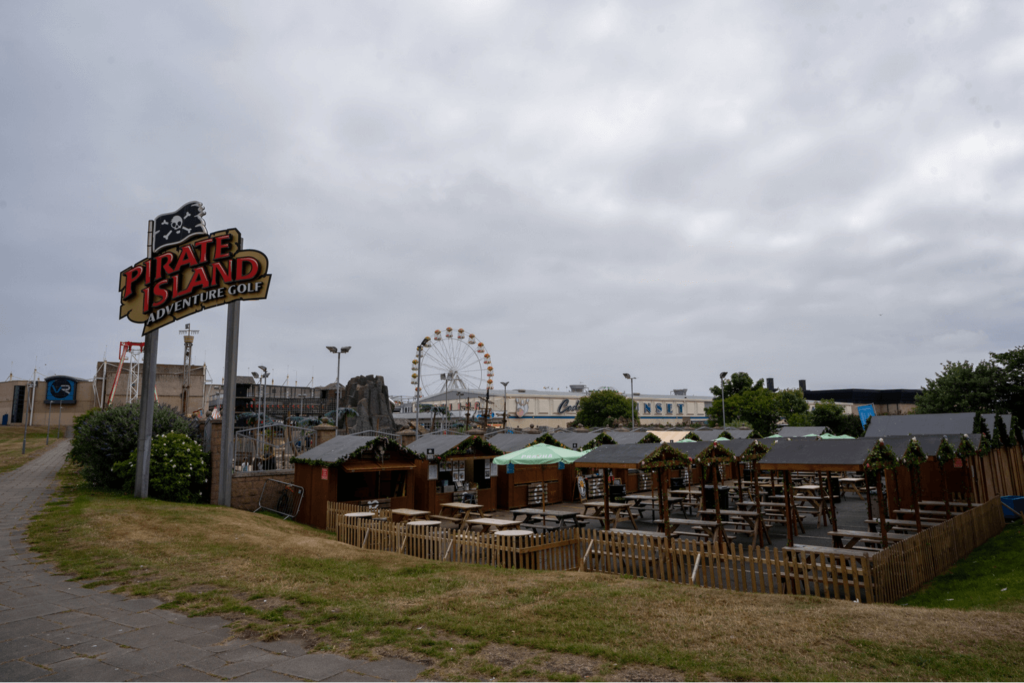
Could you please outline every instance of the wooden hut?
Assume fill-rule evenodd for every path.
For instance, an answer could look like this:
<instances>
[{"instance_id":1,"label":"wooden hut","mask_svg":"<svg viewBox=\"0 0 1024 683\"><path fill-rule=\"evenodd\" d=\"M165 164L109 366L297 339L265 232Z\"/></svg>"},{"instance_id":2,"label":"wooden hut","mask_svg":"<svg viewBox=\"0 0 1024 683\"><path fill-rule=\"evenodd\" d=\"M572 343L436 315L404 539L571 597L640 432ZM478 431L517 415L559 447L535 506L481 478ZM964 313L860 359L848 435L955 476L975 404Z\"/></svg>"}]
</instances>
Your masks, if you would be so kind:
<instances>
[{"instance_id":1,"label":"wooden hut","mask_svg":"<svg viewBox=\"0 0 1024 683\"><path fill-rule=\"evenodd\" d=\"M665 472L689 466L690 459L674 446L678 444L666 444L652 441L647 443L620 444L608 444L596 447L576 461L577 467L599 470L601 478L606 481L612 476L612 472L632 469L652 474L655 482L653 493L657 497L659 511L662 518L667 518L667 478ZM610 528L609 487L605 486L602 493L604 508L604 525L606 529Z\"/></svg>"},{"instance_id":2,"label":"wooden hut","mask_svg":"<svg viewBox=\"0 0 1024 683\"><path fill-rule=\"evenodd\" d=\"M494 456L501 455L502 451L481 437L463 434L429 434L421 437L409 445L410 449L423 458L416 466L415 508L428 511L432 514L439 514L441 504L455 502L475 503L482 505L482 513L497 510L497 471L492 462Z\"/></svg>"},{"instance_id":3,"label":"wooden hut","mask_svg":"<svg viewBox=\"0 0 1024 683\"><path fill-rule=\"evenodd\" d=\"M508 472L508 466L499 465L497 476L497 509L509 510L524 507L534 507L543 505L542 496L546 494L546 504L555 504L574 499L575 469L570 466L564 466L560 469L558 465L515 465L512 472ZM504 454L521 450L537 443L544 443L566 449L566 446L549 433L536 434L532 433L497 433L486 439Z\"/></svg>"},{"instance_id":4,"label":"wooden hut","mask_svg":"<svg viewBox=\"0 0 1024 683\"><path fill-rule=\"evenodd\" d=\"M303 453L301 458L295 458L295 483L304 488L304 497L295 520L319 528L326 528L326 502L376 503L381 507L413 507L416 467L423 457L393 440L382 436L340 435Z\"/></svg>"}]
</instances>

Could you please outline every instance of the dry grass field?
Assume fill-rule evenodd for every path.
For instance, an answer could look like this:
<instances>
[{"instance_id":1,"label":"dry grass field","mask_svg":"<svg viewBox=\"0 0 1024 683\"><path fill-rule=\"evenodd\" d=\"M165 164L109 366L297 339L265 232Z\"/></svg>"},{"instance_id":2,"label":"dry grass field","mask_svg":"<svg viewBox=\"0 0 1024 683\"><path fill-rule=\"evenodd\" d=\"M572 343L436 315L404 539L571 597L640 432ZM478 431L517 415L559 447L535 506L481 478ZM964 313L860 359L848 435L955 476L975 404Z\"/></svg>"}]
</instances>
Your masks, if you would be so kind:
<instances>
[{"instance_id":1,"label":"dry grass field","mask_svg":"<svg viewBox=\"0 0 1024 683\"><path fill-rule=\"evenodd\" d=\"M46 441L47 428L43 426L29 427L24 455L22 451L23 437L25 430L23 424L0 426L0 473L14 470L39 455L47 448ZM58 430L56 426L50 426L49 445L54 445L57 441Z\"/></svg>"},{"instance_id":2,"label":"dry grass field","mask_svg":"<svg viewBox=\"0 0 1024 683\"><path fill-rule=\"evenodd\" d=\"M589 678L627 680L1019 680L1024 669L1024 609L959 611L738 593L594 574L519 571L436 563L347 547L323 532L267 516L209 506L171 504L87 490L65 468L63 494L30 529L32 543L74 577L172 601L172 606L193 614L220 614L236 620L235 629L265 638L299 636L312 646L356 656L398 655L431 663L431 677L452 680L584 680Z\"/></svg>"}]
</instances>

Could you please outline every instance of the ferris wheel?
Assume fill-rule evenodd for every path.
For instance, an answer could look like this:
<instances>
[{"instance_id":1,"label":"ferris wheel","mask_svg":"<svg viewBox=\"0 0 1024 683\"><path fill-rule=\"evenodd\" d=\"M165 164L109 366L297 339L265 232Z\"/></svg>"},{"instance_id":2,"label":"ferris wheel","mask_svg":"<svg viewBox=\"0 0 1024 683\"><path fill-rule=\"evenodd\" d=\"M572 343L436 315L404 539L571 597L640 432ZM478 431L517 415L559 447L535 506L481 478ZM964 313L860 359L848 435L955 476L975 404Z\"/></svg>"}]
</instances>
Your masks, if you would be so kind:
<instances>
[{"instance_id":1,"label":"ferris wheel","mask_svg":"<svg viewBox=\"0 0 1024 683\"><path fill-rule=\"evenodd\" d=\"M419 396L430 396L450 391L483 391L493 385L493 367L490 355L483 342L472 333L467 334L463 328L447 327L444 331L437 329L432 336L425 337L423 345L417 347L417 358L412 361L412 382Z\"/></svg>"}]
</instances>

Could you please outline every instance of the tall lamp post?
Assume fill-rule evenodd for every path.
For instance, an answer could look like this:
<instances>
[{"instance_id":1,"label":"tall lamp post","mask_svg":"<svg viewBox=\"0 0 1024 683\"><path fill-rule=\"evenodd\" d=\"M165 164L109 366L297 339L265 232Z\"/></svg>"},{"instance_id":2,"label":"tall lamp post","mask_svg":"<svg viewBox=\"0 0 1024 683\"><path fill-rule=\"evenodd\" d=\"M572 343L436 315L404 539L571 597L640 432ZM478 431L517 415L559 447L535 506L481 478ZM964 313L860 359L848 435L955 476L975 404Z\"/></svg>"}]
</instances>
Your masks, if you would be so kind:
<instances>
[{"instance_id":1,"label":"tall lamp post","mask_svg":"<svg viewBox=\"0 0 1024 683\"><path fill-rule=\"evenodd\" d=\"M630 380L631 394L631 414L632 428L635 429L635 405L633 389L633 383L636 378L628 373L623 373L624 377Z\"/></svg>"},{"instance_id":2,"label":"tall lamp post","mask_svg":"<svg viewBox=\"0 0 1024 683\"><path fill-rule=\"evenodd\" d=\"M503 389L503 429L507 429L507 389L508 381L501 382Z\"/></svg>"},{"instance_id":3,"label":"tall lamp post","mask_svg":"<svg viewBox=\"0 0 1024 683\"><path fill-rule=\"evenodd\" d=\"M728 373L726 372L720 372L720 380L722 391L722 406L723 430L726 429L726 418L725 397L724 380Z\"/></svg>"},{"instance_id":4,"label":"tall lamp post","mask_svg":"<svg viewBox=\"0 0 1024 683\"><path fill-rule=\"evenodd\" d=\"M422 354L425 348L429 348L430 337L424 337L420 345L417 346L417 358L414 363L413 372L413 377L416 388L416 417L415 421L416 439L420 437L419 418L419 414L420 410L419 406L421 390L422 360Z\"/></svg>"},{"instance_id":5,"label":"tall lamp post","mask_svg":"<svg viewBox=\"0 0 1024 683\"><path fill-rule=\"evenodd\" d=\"M337 355L337 367L335 392L336 396L335 419L335 438L339 433L339 426L340 418L339 414L340 406L340 360L342 354L347 354L352 347L348 346L337 348L333 346L326 346L327 350L332 353Z\"/></svg>"}]
</instances>

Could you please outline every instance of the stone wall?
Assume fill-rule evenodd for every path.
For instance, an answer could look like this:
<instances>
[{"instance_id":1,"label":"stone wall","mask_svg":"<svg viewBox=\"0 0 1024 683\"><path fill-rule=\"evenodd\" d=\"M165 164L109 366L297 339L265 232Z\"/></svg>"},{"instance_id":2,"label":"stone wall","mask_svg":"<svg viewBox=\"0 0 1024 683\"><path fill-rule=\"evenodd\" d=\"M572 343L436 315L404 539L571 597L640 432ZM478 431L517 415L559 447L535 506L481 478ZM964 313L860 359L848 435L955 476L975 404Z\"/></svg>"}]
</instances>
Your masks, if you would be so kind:
<instances>
[{"instance_id":1,"label":"stone wall","mask_svg":"<svg viewBox=\"0 0 1024 683\"><path fill-rule=\"evenodd\" d=\"M232 480L231 489L232 498L231 507L254 512L257 506L260 494L266 479L273 479L290 483L294 483L294 471L287 471L249 472L235 472ZM211 420L210 440L209 447L211 454L211 494L210 499L215 505L219 495L221 443L222 437L222 420ZM325 439L324 432L319 432L319 438ZM335 431L331 428L329 438L333 437Z\"/></svg>"},{"instance_id":2,"label":"stone wall","mask_svg":"<svg viewBox=\"0 0 1024 683\"><path fill-rule=\"evenodd\" d=\"M254 512L258 506L260 495L267 480L271 479L288 483L294 483L294 471L279 471L277 472L239 472L233 477L231 490L232 496L231 507ZM275 501L264 501L272 506Z\"/></svg>"}]
</instances>

